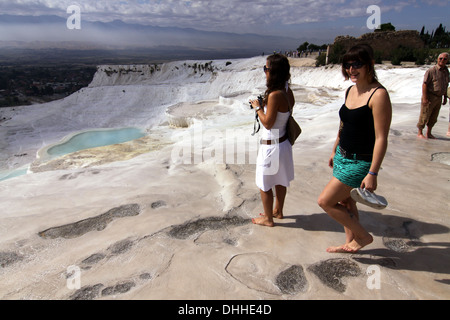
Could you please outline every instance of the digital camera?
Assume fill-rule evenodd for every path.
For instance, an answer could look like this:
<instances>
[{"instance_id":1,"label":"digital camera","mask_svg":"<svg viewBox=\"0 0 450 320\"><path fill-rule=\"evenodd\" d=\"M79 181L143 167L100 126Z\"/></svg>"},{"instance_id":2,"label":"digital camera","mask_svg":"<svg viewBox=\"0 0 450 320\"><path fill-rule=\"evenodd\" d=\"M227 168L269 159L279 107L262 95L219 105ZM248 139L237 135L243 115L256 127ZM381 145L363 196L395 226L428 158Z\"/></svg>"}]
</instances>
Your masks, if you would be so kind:
<instances>
[{"instance_id":1,"label":"digital camera","mask_svg":"<svg viewBox=\"0 0 450 320\"><path fill-rule=\"evenodd\" d=\"M262 108L263 106L263 99L262 95L259 95L257 98L259 102L260 107ZM251 102L249 102L250 105L250 109L253 109Z\"/></svg>"}]
</instances>

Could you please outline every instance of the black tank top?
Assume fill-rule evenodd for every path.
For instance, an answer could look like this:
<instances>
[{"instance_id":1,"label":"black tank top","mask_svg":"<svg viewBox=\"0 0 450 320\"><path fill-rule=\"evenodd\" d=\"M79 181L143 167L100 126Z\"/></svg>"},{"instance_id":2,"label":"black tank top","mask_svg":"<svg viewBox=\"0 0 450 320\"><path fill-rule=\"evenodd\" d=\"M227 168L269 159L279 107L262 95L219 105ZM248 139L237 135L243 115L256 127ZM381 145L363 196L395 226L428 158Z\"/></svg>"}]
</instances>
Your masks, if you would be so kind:
<instances>
[{"instance_id":1,"label":"black tank top","mask_svg":"<svg viewBox=\"0 0 450 320\"><path fill-rule=\"evenodd\" d=\"M375 142L375 131L372 110L369 106L369 103L374 93L379 89L385 87L381 86L376 88L370 97L366 105L355 109L349 109L344 102L339 112L339 115L343 125L340 134L340 146L349 153L363 154L372 155ZM346 93L345 102L346 102L351 86Z\"/></svg>"}]
</instances>

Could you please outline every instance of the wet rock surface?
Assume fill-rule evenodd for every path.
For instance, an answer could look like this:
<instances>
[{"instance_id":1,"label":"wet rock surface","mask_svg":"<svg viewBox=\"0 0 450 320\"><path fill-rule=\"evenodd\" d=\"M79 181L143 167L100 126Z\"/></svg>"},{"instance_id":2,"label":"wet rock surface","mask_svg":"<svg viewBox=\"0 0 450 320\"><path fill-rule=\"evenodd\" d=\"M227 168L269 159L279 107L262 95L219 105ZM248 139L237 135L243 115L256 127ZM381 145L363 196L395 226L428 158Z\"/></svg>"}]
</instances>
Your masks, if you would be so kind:
<instances>
[{"instance_id":1,"label":"wet rock surface","mask_svg":"<svg viewBox=\"0 0 450 320\"><path fill-rule=\"evenodd\" d=\"M178 225L172 227L167 233L171 237L177 239L186 239L197 234L204 232L208 230L216 230L225 229L225 228L242 226L250 223L252 221L249 219L245 219L241 217L237 216L232 216L230 217L210 217L193 221L188 222Z\"/></svg>"},{"instance_id":2,"label":"wet rock surface","mask_svg":"<svg viewBox=\"0 0 450 320\"><path fill-rule=\"evenodd\" d=\"M92 300L98 297L100 293L100 290L105 286L102 284L96 284L96 285L84 287L78 290L72 295L71 295L69 299L72 300Z\"/></svg>"},{"instance_id":3,"label":"wet rock surface","mask_svg":"<svg viewBox=\"0 0 450 320\"><path fill-rule=\"evenodd\" d=\"M232 257L225 269L229 275L245 286L253 290L273 295L279 296L283 294L283 289L292 290L292 285L287 284L289 276L282 275L279 280L280 286L275 282L278 276L284 271L290 267L288 265L273 255L265 253L247 253Z\"/></svg>"},{"instance_id":4,"label":"wet rock surface","mask_svg":"<svg viewBox=\"0 0 450 320\"><path fill-rule=\"evenodd\" d=\"M0 252L0 267L5 267L13 264L19 261L23 260L23 256L15 252Z\"/></svg>"},{"instance_id":5,"label":"wet rock surface","mask_svg":"<svg viewBox=\"0 0 450 320\"><path fill-rule=\"evenodd\" d=\"M135 285L135 283L131 281L127 281L127 282L117 284L113 286L103 289L101 293L102 295L103 296L119 294L122 294L127 292L132 289Z\"/></svg>"},{"instance_id":6,"label":"wet rock surface","mask_svg":"<svg viewBox=\"0 0 450 320\"><path fill-rule=\"evenodd\" d=\"M386 237L383 237L383 243L385 247L396 252L407 252L411 250L411 246L404 240L402 239L398 239Z\"/></svg>"},{"instance_id":7,"label":"wet rock surface","mask_svg":"<svg viewBox=\"0 0 450 320\"><path fill-rule=\"evenodd\" d=\"M287 294L295 294L306 291L307 285L308 283L302 266L294 265L283 271L276 277L275 282L278 287L282 293Z\"/></svg>"},{"instance_id":8,"label":"wet rock surface","mask_svg":"<svg viewBox=\"0 0 450 320\"><path fill-rule=\"evenodd\" d=\"M109 223L115 219L130 216L137 216L140 212L140 206L137 204L129 204L114 208L103 214L92 218L90 218L73 223L57 227L55 227L39 232L39 236L46 239L65 238L67 239L79 237L91 231L100 231L106 228Z\"/></svg>"},{"instance_id":9,"label":"wet rock surface","mask_svg":"<svg viewBox=\"0 0 450 320\"><path fill-rule=\"evenodd\" d=\"M440 153L435 153L431 155L431 161L435 162L439 162L448 165L450 165L450 152L442 152Z\"/></svg>"},{"instance_id":10,"label":"wet rock surface","mask_svg":"<svg viewBox=\"0 0 450 320\"><path fill-rule=\"evenodd\" d=\"M166 202L162 200L157 200L159 201L156 201L151 204L151 208L154 209L155 209L167 206L167 203Z\"/></svg>"},{"instance_id":11,"label":"wet rock surface","mask_svg":"<svg viewBox=\"0 0 450 320\"><path fill-rule=\"evenodd\" d=\"M82 263L88 265L99 263L98 262L106 257L106 255L101 253L96 253L83 260Z\"/></svg>"},{"instance_id":12,"label":"wet rock surface","mask_svg":"<svg viewBox=\"0 0 450 320\"><path fill-rule=\"evenodd\" d=\"M346 286L343 281L345 277L355 277L360 276L362 272L358 264L348 259L336 258L338 259L331 259L319 262L307 268L318 277L322 283L331 288L337 291L342 293L346 290Z\"/></svg>"}]
</instances>

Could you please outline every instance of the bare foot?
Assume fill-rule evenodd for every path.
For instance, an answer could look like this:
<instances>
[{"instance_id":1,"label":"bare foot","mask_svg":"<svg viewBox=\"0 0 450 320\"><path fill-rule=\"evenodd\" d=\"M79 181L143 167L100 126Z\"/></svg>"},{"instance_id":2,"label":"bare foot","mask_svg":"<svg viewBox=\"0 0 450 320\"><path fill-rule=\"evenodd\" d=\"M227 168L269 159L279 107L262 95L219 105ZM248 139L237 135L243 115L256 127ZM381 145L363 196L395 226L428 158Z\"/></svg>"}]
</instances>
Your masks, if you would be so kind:
<instances>
[{"instance_id":1,"label":"bare foot","mask_svg":"<svg viewBox=\"0 0 450 320\"><path fill-rule=\"evenodd\" d=\"M446 135L450 137L450 131L448 131Z\"/></svg>"},{"instance_id":2,"label":"bare foot","mask_svg":"<svg viewBox=\"0 0 450 320\"><path fill-rule=\"evenodd\" d=\"M373 242L373 237L369 234L366 238L360 239L355 239L351 242L348 244L344 245L343 249L348 253L355 253L359 251L359 250Z\"/></svg>"},{"instance_id":3,"label":"bare foot","mask_svg":"<svg viewBox=\"0 0 450 320\"><path fill-rule=\"evenodd\" d=\"M282 211L281 213L277 212L274 212L273 215L273 217L279 219L283 219L284 217Z\"/></svg>"},{"instance_id":4,"label":"bare foot","mask_svg":"<svg viewBox=\"0 0 450 320\"><path fill-rule=\"evenodd\" d=\"M274 225L273 220L272 222L268 220L264 215L263 217L259 218L252 218L252 223L258 225L266 226L269 227L273 227Z\"/></svg>"},{"instance_id":5,"label":"bare foot","mask_svg":"<svg viewBox=\"0 0 450 320\"><path fill-rule=\"evenodd\" d=\"M273 213L273 218L282 219L284 218L283 214ZM263 213L258 214L263 217L265 217L265 214Z\"/></svg>"},{"instance_id":6,"label":"bare foot","mask_svg":"<svg viewBox=\"0 0 450 320\"><path fill-rule=\"evenodd\" d=\"M418 134L417 137L423 139L427 140L427 136L426 138L423 134Z\"/></svg>"},{"instance_id":7,"label":"bare foot","mask_svg":"<svg viewBox=\"0 0 450 320\"><path fill-rule=\"evenodd\" d=\"M327 248L327 250L325 250L329 253L348 253L344 248L347 244L339 246L335 247L337 246Z\"/></svg>"},{"instance_id":8,"label":"bare foot","mask_svg":"<svg viewBox=\"0 0 450 320\"><path fill-rule=\"evenodd\" d=\"M436 139L436 137L431 134L428 134L427 137L429 139Z\"/></svg>"}]
</instances>

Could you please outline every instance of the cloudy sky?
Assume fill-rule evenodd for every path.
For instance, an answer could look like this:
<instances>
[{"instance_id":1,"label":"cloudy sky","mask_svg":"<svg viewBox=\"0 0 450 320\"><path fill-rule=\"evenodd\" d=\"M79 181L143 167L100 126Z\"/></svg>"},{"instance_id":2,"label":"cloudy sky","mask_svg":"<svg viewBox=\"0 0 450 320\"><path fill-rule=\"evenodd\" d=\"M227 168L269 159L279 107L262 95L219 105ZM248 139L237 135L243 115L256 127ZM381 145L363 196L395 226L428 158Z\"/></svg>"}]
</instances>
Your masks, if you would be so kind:
<instances>
[{"instance_id":1,"label":"cloudy sky","mask_svg":"<svg viewBox=\"0 0 450 320\"><path fill-rule=\"evenodd\" d=\"M219 31L235 33L250 33L293 37L299 39L321 39L324 43L331 42L338 35L350 35L357 36L371 31L366 25L372 14L367 12L369 6L376 5L381 9L380 23L390 22L399 30L409 29L420 30L424 25L430 32L442 23L449 21L449 0L410 0L392 1L370 0L340 0L336 1L320 0L173 0L110 0L106 1L64 0L0 0L0 14L29 16L54 15L67 19L70 15L66 9L73 4L81 9L81 21L93 21L110 22L118 19L126 23L170 27L192 28L207 31Z\"/></svg>"}]
</instances>

